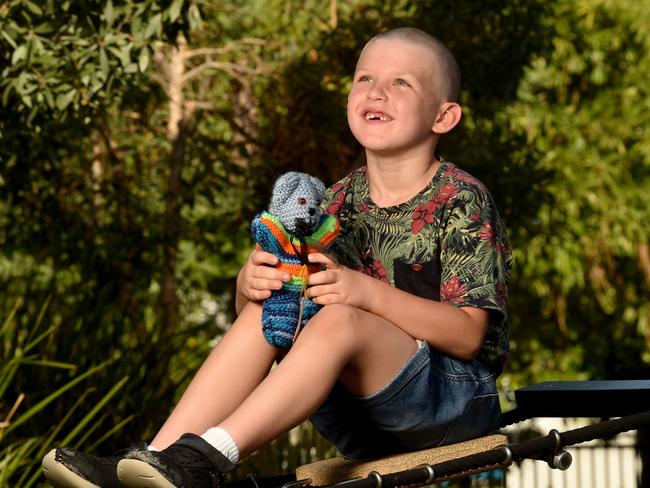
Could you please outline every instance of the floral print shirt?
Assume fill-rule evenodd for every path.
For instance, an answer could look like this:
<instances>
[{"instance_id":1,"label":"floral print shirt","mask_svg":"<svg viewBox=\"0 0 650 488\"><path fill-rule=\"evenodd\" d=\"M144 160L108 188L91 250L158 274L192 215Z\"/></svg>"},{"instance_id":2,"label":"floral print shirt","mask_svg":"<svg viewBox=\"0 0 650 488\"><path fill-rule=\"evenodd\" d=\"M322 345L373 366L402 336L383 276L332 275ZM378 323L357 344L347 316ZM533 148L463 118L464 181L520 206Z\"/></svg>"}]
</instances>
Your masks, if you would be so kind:
<instances>
[{"instance_id":1,"label":"floral print shirt","mask_svg":"<svg viewBox=\"0 0 650 488\"><path fill-rule=\"evenodd\" d=\"M342 264L365 273L415 295L453 305L488 309L491 313L488 330L478 358L498 374L508 353L507 288L512 259L509 241L490 193L481 182L450 162L442 161L433 179L421 192L407 202L391 207L379 208L370 198L366 167L357 169L328 189L322 206L328 213L338 217L342 230L331 249Z\"/></svg>"}]
</instances>

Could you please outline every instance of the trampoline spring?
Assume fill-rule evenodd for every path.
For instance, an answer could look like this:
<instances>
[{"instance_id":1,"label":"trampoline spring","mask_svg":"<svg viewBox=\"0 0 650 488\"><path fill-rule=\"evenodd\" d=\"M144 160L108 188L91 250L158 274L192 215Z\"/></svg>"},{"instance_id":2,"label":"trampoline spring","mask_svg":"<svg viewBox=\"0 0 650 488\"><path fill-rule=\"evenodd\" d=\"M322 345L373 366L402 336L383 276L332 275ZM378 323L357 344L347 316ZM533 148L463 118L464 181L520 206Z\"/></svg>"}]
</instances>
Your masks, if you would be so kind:
<instances>
[{"instance_id":1,"label":"trampoline spring","mask_svg":"<svg viewBox=\"0 0 650 488\"><path fill-rule=\"evenodd\" d=\"M503 451L503 452L505 456L505 460L500 463L502 466L507 467L513 464L513 455L512 451L509 446L505 445L504 445L499 448Z\"/></svg>"},{"instance_id":2,"label":"trampoline spring","mask_svg":"<svg viewBox=\"0 0 650 488\"><path fill-rule=\"evenodd\" d=\"M551 468L556 469L563 471L567 470L572 464L572 457L570 453L562 449L560 452L554 454L548 462L548 464Z\"/></svg>"},{"instance_id":3,"label":"trampoline spring","mask_svg":"<svg viewBox=\"0 0 650 488\"><path fill-rule=\"evenodd\" d=\"M375 488L382 488L383 484L383 479L380 473L376 471L371 471L367 476L368 479L372 479L373 480L375 484Z\"/></svg>"},{"instance_id":4,"label":"trampoline spring","mask_svg":"<svg viewBox=\"0 0 650 488\"><path fill-rule=\"evenodd\" d=\"M423 483L427 485L432 483L435 478L435 472L433 468L430 464L424 464L417 466L417 468L421 468L425 470L427 473L427 479Z\"/></svg>"},{"instance_id":5,"label":"trampoline spring","mask_svg":"<svg viewBox=\"0 0 650 488\"><path fill-rule=\"evenodd\" d=\"M548 462L549 467L563 471L568 469L572 463L572 457L570 453L562 449L562 440L560 432L556 429L549 430L549 436L553 438L555 444L554 451L549 457Z\"/></svg>"}]
</instances>

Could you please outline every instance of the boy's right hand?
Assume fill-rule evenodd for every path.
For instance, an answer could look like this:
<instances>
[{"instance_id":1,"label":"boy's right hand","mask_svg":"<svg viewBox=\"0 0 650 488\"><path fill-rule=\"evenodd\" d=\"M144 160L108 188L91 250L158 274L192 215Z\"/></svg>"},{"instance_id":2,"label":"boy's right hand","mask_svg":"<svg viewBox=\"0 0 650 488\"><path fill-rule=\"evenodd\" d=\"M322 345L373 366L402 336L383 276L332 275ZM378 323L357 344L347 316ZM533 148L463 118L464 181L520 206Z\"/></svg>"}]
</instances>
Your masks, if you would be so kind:
<instances>
[{"instance_id":1,"label":"boy's right hand","mask_svg":"<svg viewBox=\"0 0 650 488\"><path fill-rule=\"evenodd\" d=\"M268 298L273 290L278 290L282 288L283 284L290 280L290 276L288 272L281 271L274 267L279 261L276 255L262 250L259 247L252 251L243 267L240 271L237 280L237 293L247 301L259 301Z\"/></svg>"}]
</instances>

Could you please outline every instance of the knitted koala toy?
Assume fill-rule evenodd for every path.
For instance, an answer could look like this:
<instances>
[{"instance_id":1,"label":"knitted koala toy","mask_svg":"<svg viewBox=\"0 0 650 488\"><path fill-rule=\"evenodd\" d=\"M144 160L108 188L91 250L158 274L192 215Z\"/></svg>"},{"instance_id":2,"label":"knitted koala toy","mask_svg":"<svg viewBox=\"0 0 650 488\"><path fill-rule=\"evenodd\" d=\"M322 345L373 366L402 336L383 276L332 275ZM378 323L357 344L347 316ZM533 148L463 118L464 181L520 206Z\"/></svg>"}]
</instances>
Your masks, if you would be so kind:
<instances>
[{"instance_id":1,"label":"knitted koala toy","mask_svg":"<svg viewBox=\"0 0 650 488\"><path fill-rule=\"evenodd\" d=\"M304 173L288 172L279 177L274 186L269 211L261 212L252 220L252 235L263 250L274 254L280 259L276 267L291 274L291 279L279 290L273 290L272 295L263 302L262 325L264 336L269 343L277 347L286 348L291 346L299 331L318 310L319 306L303 296L308 276L321 269L321 265L308 263L307 259L308 253L324 251L334 240L339 233L339 224L334 216L323 214L320 205L325 189L324 184L316 178Z\"/></svg>"}]
</instances>

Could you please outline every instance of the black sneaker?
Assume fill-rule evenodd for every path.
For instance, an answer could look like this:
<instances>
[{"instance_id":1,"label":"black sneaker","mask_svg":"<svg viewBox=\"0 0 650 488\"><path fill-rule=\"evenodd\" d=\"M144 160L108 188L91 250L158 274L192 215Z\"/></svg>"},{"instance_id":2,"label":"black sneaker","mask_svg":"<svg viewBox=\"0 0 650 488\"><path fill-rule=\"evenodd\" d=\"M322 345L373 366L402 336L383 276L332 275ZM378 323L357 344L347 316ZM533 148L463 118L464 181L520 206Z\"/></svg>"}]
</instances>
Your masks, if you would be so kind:
<instances>
[{"instance_id":1,"label":"black sneaker","mask_svg":"<svg viewBox=\"0 0 650 488\"><path fill-rule=\"evenodd\" d=\"M127 449L113 456L97 456L67 448L58 448L50 451L42 460L42 472L49 482L56 488L121 488L116 472L117 464L132 448Z\"/></svg>"},{"instance_id":2,"label":"black sneaker","mask_svg":"<svg viewBox=\"0 0 650 488\"><path fill-rule=\"evenodd\" d=\"M118 463L117 472L118 477L123 486L127 488L221 488L223 484L223 473L233 468L234 464L227 459L223 454L199 436L192 434L184 434L178 441L161 451L149 451L145 449L137 449L130 452Z\"/></svg>"}]
</instances>

